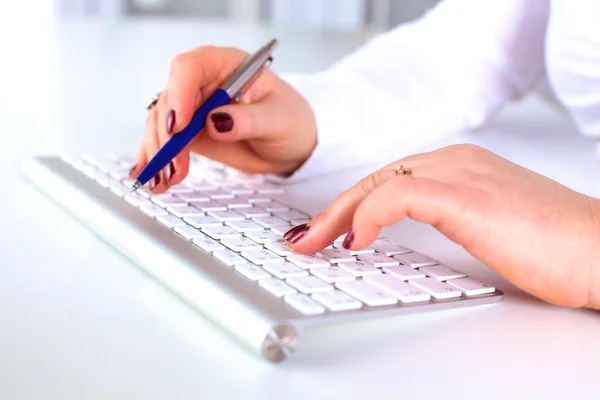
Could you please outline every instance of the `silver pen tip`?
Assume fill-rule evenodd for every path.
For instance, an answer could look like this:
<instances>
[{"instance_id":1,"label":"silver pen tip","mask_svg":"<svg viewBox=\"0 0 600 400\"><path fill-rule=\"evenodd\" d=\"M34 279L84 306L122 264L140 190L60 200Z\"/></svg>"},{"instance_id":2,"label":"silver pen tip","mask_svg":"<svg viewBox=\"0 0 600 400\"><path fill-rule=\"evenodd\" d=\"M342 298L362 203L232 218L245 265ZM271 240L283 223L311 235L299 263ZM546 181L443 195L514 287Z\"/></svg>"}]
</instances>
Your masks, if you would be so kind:
<instances>
[{"instance_id":1,"label":"silver pen tip","mask_svg":"<svg viewBox=\"0 0 600 400\"><path fill-rule=\"evenodd\" d=\"M140 188L142 185L142 183L138 180L136 180L132 185L130 189L130 192L133 192Z\"/></svg>"}]
</instances>

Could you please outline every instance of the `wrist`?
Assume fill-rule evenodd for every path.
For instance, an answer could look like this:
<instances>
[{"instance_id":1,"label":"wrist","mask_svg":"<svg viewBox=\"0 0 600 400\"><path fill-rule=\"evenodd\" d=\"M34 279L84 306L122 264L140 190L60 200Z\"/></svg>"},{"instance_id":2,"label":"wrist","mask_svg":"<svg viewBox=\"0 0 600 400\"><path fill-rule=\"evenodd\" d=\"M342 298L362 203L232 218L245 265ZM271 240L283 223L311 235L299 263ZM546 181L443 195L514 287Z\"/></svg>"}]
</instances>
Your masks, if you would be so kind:
<instances>
[{"instance_id":1,"label":"wrist","mask_svg":"<svg viewBox=\"0 0 600 400\"><path fill-rule=\"evenodd\" d=\"M592 231L593 245L591 254L589 258L589 278L588 301L586 307L594 309L600 310L600 200L595 198L587 197L587 201L589 206L592 222Z\"/></svg>"}]
</instances>

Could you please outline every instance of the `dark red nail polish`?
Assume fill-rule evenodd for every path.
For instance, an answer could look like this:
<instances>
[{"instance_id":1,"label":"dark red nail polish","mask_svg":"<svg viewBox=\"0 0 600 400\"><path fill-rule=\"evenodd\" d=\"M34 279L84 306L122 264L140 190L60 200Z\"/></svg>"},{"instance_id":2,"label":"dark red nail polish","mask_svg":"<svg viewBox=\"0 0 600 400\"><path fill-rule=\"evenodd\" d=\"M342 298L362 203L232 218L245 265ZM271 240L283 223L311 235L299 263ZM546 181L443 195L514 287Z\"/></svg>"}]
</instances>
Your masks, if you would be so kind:
<instances>
[{"instance_id":1,"label":"dark red nail polish","mask_svg":"<svg viewBox=\"0 0 600 400\"><path fill-rule=\"evenodd\" d=\"M154 187L160 183L160 176L161 175L157 174L150 180L150 188L151 190L155 188Z\"/></svg>"},{"instance_id":2,"label":"dark red nail polish","mask_svg":"<svg viewBox=\"0 0 600 400\"><path fill-rule=\"evenodd\" d=\"M167 167L165 171L165 177L166 183L169 183L175 173L175 169L173 164L174 163L170 162Z\"/></svg>"},{"instance_id":3,"label":"dark red nail polish","mask_svg":"<svg viewBox=\"0 0 600 400\"><path fill-rule=\"evenodd\" d=\"M175 112L174 110L170 110L168 113L166 121L166 129L168 134L172 134L173 132L174 127L175 123Z\"/></svg>"},{"instance_id":4,"label":"dark red nail polish","mask_svg":"<svg viewBox=\"0 0 600 400\"><path fill-rule=\"evenodd\" d=\"M308 225L307 227L305 227L299 231L289 239L289 241L291 244L295 244L301 240L307 233L309 229Z\"/></svg>"},{"instance_id":5,"label":"dark red nail polish","mask_svg":"<svg viewBox=\"0 0 600 400\"><path fill-rule=\"evenodd\" d=\"M354 240L355 235L353 229L350 229L350 230L347 234L342 244L343 248L348 249L350 249Z\"/></svg>"},{"instance_id":6,"label":"dark red nail polish","mask_svg":"<svg viewBox=\"0 0 600 400\"><path fill-rule=\"evenodd\" d=\"M298 232L305 228L307 224L302 224L292 228L283 235L284 240L288 240L292 237Z\"/></svg>"},{"instance_id":7,"label":"dark red nail polish","mask_svg":"<svg viewBox=\"0 0 600 400\"><path fill-rule=\"evenodd\" d=\"M222 133L232 131L234 124L234 122L230 114L223 112L218 112L211 115L210 117L212 121L213 125L217 131Z\"/></svg>"}]
</instances>

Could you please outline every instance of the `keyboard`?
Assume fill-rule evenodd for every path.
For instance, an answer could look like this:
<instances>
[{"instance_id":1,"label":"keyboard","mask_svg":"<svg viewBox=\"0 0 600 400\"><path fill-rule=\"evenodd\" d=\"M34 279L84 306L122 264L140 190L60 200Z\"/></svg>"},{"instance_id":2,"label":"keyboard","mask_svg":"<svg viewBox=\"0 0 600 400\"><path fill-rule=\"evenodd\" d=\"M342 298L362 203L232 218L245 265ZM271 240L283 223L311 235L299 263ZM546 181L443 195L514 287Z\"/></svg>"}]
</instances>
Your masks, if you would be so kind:
<instances>
[{"instance_id":1,"label":"keyboard","mask_svg":"<svg viewBox=\"0 0 600 400\"><path fill-rule=\"evenodd\" d=\"M311 216L288 204L284 187L269 183L261 175L247 175L201 157L193 157L190 173L183 183L173 186L166 194L154 195L146 186L134 193L129 192L132 182L128 175L134 160L128 157L83 155L72 157L37 157L26 163L23 170L33 183L77 219L167 288L213 321L248 348L268 361L278 362L288 358L297 349L300 331L311 326L486 304L501 301L503 292L439 261L406 247L390 238L381 236L367 250L351 251L342 248L343 236L317 254L298 254L288 247L282 235L294 226L307 222Z\"/></svg>"}]
</instances>

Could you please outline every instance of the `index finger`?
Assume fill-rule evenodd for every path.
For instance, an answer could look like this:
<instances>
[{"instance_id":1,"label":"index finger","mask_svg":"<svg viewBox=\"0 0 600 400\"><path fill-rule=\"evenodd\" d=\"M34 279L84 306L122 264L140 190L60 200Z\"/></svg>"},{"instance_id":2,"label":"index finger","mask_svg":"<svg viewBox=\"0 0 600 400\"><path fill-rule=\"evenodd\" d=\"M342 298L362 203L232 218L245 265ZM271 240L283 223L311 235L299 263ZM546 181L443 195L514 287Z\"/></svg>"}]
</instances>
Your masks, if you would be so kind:
<instances>
[{"instance_id":1,"label":"index finger","mask_svg":"<svg viewBox=\"0 0 600 400\"><path fill-rule=\"evenodd\" d=\"M180 131L188 125L196 111L203 101L219 87L247 56L242 50L204 46L176 56L171 63L167 88L167 110L173 110L174 118L172 131L175 133Z\"/></svg>"}]
</instances>

